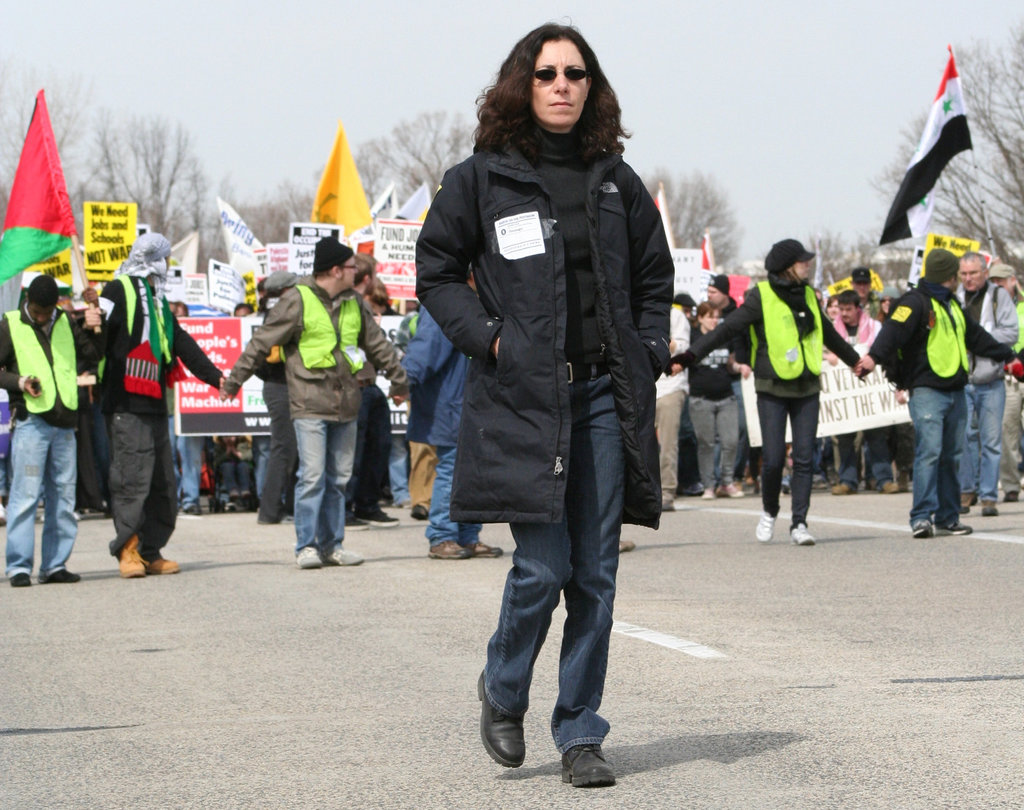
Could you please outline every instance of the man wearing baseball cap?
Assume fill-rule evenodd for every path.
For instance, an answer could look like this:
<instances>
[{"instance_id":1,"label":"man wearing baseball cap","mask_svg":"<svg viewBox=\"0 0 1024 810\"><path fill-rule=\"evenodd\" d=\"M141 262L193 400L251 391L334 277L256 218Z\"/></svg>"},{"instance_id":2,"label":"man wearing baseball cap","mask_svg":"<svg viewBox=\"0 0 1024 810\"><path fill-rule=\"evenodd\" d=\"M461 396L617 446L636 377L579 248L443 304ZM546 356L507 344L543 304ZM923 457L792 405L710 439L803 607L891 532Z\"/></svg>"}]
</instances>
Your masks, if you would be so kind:
<instances>
[{"instance_id":1,"label":"man wearing baseball cap","mask_svg":"<svg viewBox=\"0 0 1024 810\"><path fill-rule=\"evenodd\" d=\"M342 547L345 533L345 489L352 472L356 439L356 422L362 398L356 375L368 359L390 378L392 398L397 402L404 400L408 390L406 375L391 344L375 322L372 311L353 287L356 266L352 249L332 237L324 237L315 246L313 273L283 291L277 304L270 310L262 327L257 330L222 386L222 398L234 396L256 367L278 345L283 353L291 414L297 441L299 466L295 497L296 564L303 569L363 563L363 556Z\"/></svg>"},{"instance_id":2,"label":"man wearing baseball cap","mask_svg":"<svg viewBox=\"0 0 1024 810\"><path fill-rule=\"evenodd\" d=\"M913 473L913 502L909 517L914 537L970 534L972 529L959 521L959 486L958 470L967 418L965 387L968 381L968 352L1012 365L1014 373L1024 375L1024 369L1012 347L997 341L963 310L955 294L958 285L959 259L947 250L936 248L926 255L921 282L895 302L893 313L854 371L864 377L878 364L886 365L886 374L897 387L910 391L910 412L915 428L915 453Z\"/></svg>"},{"instance_id":3,"label":"man wearing baseball cap","mask_svg":"<svg viewBox=\"0 0 1024 810\"><path fill-rule=\"evenodd\" d=\"M852 287L860 298L861 308L873 318L878 319L881 305L881 300L877 293L871 289L872 277L871 270L863 266L858 266L851 271L851 279Z\"/></svg>"}]
</instances>

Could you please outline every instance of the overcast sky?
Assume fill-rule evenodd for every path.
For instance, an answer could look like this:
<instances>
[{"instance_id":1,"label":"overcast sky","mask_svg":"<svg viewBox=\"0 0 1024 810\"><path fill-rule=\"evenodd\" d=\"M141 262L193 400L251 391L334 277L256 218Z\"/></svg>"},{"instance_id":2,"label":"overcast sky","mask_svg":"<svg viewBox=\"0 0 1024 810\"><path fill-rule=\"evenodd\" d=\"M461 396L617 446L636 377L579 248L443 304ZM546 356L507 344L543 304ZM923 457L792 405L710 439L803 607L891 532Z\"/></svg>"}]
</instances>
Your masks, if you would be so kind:
<instances>
[{"instance_id":1,"label":"overcast sky","mask_svg":"<svg viewBox=\"0 0 1024 810\"><path fill-rule=\"evenodd\" d=\"M890 202L879 197L871 182L898 151L902 131L931 104L945 64L947 42L960 49L978 41L1004 46L1008 27L1024 21L1020 0L973 3L862 0L856 3L790 2L515 2L296 2L176 2L157 4L111 0L98 4L61 0L46 5L6 2L0 25L0 57L20 69L35 68L43 77L80 75L90 85L94 106L181 121L194 135L215 194L223 177L243 196L272 190L284 178L306 183L325 162L339 117L353 147L424 111L449 110L473 119L476 99L520 35L548 20L575 23L591 44L620 99L625 127L633 132L624 157L641 175L663 166L675 174L697 169L714 175L727 193L743 229L742 258L761 258L773 241L789 236L805 238L823 227L848 237L879 234ZM970 118L971 76L963 76Z\"/></svg>"}]
</instances>

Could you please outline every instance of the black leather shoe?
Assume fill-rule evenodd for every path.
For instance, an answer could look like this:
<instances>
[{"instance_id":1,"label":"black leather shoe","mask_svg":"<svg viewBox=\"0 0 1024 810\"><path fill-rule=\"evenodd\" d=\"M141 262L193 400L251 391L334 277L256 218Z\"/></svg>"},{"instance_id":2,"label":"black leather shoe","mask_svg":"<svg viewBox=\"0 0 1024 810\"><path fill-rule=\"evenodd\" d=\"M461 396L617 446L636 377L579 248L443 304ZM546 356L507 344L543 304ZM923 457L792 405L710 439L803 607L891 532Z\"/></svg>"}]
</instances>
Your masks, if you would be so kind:
<instances>
[{"instance_id":1,"label":"black leather shoe","mask_svg":"<svg viewBox=\"0 0 1024 810\"><path fill-rule=\"evenodd\" d=\"M481 737L485 748L493 760L505 767L520 767L525 759L525 745L522 718L516 718L505 715L492 707L486 697L484 686L484 673L481 673L478 683L478 697L482 703L481 724Z\"/></svg>"},{"instance_id":2,"label":"black leather shoe","mask_svg":"<svg viewBox=\"0 0 1024 810\"><path fill-rule=\"evenodd\" d=\"M31 578L29 574L22 572L13 575L10 579L10 583L11 587L31 587Z\"/></svg>"},{"instance_id":3,"label":"black leather shoe","mask_svg":"<svg viewBox=\"0 0 1024 810\"><path fill-rule=\"evenodd\" d=\"M575 787L601 787L614 785L616 781L614 773L604 758L600 745L587 744L575 746L562 755L562 780L566 783L570 783Z\"/></svg>"},{"instance_id":4,"label":"black leather shoe","mask_svg":"<svg viewBox=\"0 0 1024 810\"><path fill-rule=\"evenodd\" d=\"M66 569L59 569L46 576L40 574L38 580L40 584L55 583L75 583L80 581L80 575L72 573Z\"/></svg>"}]
</instances>

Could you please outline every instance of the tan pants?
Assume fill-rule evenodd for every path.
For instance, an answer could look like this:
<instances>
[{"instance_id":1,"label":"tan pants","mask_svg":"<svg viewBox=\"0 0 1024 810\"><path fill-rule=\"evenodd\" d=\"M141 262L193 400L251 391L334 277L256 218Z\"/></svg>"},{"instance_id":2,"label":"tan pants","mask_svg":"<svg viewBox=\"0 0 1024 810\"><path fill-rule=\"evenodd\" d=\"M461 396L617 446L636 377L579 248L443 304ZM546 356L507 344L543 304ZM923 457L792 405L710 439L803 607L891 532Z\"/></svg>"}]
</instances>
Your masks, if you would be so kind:
<instances>
[{"instance_id":1,"label":"tan pants","mask_svg":"<svg viewBox=\"0 0 1024 810\"><path fill-rule=\"evenodd\" d=\"M1022 410L1024 410L1024 385L1015 380L1006 380L1006 395L1002 428L1002 450L1000 462L1000 482L1004 493L1019 492L1021 476L1017 467L1020 460L1019 446L1022 433Z\"/></svg>"},{"instance_id":2,"label":"tan pants","mask_svg":"<svg viewBox=\"0 0 1024 810\"><path fill-rule=\"evenodd\" d=\"M409 483L410 500L412 506L422 505L429 510L437 462L437 457L434 447L430 445L409 441L410 466Z\"/></svg>"},{"instance_id":3,"label":"tan pants","mask_svg":"<svg viewBox=\"0 0 1024 810\"><path fill-rule=\"evenodd\" d=\"M676 391L658 398L656 402L655 423L659 444L662 496L663 504L674 502L678 475L678 440L681 415L686 396L684 391Z\"/></svg>"}]
</instances>

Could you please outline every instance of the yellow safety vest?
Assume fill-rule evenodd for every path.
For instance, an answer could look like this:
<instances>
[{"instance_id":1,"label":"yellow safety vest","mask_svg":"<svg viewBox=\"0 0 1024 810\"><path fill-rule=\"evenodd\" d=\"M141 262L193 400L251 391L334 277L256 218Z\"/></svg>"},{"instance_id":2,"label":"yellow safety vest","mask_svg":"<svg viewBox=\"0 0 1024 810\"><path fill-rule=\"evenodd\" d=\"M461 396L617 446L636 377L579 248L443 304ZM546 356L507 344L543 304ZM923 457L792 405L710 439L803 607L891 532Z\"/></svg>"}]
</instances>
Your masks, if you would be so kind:
<instances>
[{"instance_id":1,"label":"yellow safety vest","mask_svg":"<svg viewBox=\"0 0 1024 810\"><path fill-rule=\"evenodd\" d=\"M26 409L32 413L46 413L54 408L58 391L62 401L69 410L78 410L77 366L74 339L66 313L59 311L50 333L51 352L53 360L52 367L47 357L35 329L30 325L23 322L18 309L5 313L20 374L37 377L41 383L41 395L36 397L25 394Z\"/></svg>"},{"instance_id":2,"label":"yellow safety vest","mask_svg":"<svg viewBox=\"0 0 1024 810\"><path fill-rule=\"evenodd\" d=\"M1017 342L1014 346L1014 351L1019 353L1024 347L1024 299L1016 304L1016 309L1019 327L1019 338Z\"/></svg>"},{"instance_id":3,"label":"yellow safety vest","mask_svg":"<svg viewBox=\"0 0 1024 810\"><path fill-rule=\"evenodd\" d=\"M340 347L353 374L363 367L363 360L357 354L358 340L362 325L362 313L359 301L355 297L344 300L341 304L339 315L339 331L335 330L330 314L315 292L307 285L301 284L297 286L303 302L303 331L298 344L299 353L305 367L310 369L335 367L336 363L333 351Z\"/></svg>"},{"instance_id":4,"label":"yellow safety vest","mask_svg":"<svg viewBox=\"0 0 1024 810\"><path fill-rule=\"evenodd\" d=\"M965 338L966 326L964 316L959 306L951 304L949 310L952 316L946 312L945 308L932 299L931 303L935 316L935 326L929 330L927 345L927 355L930 367L937 376L945 378L953 377L961 367L967 373L969 366Z\"/></svg>"},{"instance_id":5,"label":"yellow safety vest","mask_svg":"<svg viewBox=\"0 0 1024 810\"><path fill-rule=\"evenodd\" d=\"M760 292L767 354L775 374L782 380L792 380L800 377L806 366L815 376L821 373L823 350L823 338L821 312L813 290L805 285L805 294L808 306L815 320L815 329L801 338L791 309L772 289L769 282L763 281L756 286ZM758 341L753 325L750 330L753 349L752 358L756 364Z\"/></svg>"}]
</instances>

